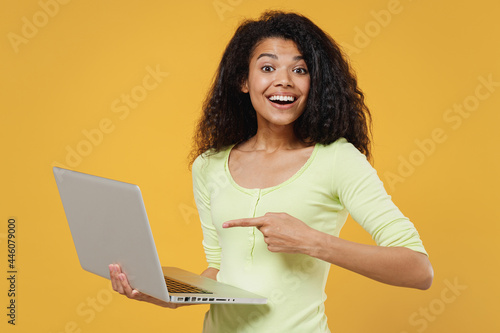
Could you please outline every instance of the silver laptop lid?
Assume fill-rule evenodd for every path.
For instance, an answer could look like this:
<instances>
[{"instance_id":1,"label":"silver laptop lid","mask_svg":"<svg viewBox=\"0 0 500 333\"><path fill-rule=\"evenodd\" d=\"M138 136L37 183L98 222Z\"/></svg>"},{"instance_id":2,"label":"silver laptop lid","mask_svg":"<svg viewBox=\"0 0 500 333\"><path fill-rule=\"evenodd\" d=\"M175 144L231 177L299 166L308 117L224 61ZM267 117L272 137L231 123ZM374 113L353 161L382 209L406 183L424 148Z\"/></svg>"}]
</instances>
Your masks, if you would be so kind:
<instances>
[{"instance_id":1,"label":"silver laptop lid","mask_svg":"<svg viewBox=\"0 0 500 333\"><path fill-rule=\"evenodd\" d=\"M133 286L142 292L163 300L170 301L164 278L139 187L135 185L86 174L55 167L53 171L80 263L83 269L109 279L109 264L114 263L119 264Z\"/></svg>"}]
</instances>

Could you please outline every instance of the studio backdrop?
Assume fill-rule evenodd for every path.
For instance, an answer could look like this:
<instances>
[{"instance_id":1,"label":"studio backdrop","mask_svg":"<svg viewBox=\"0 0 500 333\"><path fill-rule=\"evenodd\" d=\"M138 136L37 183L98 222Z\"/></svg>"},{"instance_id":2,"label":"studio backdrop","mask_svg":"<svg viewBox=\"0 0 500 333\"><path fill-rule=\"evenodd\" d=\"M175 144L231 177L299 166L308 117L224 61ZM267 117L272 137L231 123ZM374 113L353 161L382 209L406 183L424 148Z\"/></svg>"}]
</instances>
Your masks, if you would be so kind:
<instances>
[{"instance_id":1,"label":"studio backdrop","mask_svg":"<svg viewBox=\"0 0 500 333\"><path fill-rule=\"evenodd\" d=\"M500 332L498 321L500 230L499 196L500 180L499 126L500 84L500 26L498 18L500 7L497 1L368 0L364 1L227 0L161 1L3 0L0 5L0 142L2 155L0 178L0 331L7 332L73 333L86 332L201 332L206 304L172 310L129 300L112 291L109 281L89 273L80 267L51 169L58 166L140 185L161 261L201 273L206 267L199 221L194 201L188 160L195 124L223 51L238 24L246 18L257 18L264 10L273 9L299 12L309 17L337 41L349 57L373 117L373 163L395 203L417 227L435 270L434 285L427 291L411 290L381 284L337 267L331 269L327 285L326 313L332 332L366 332L387 333ZM374 244L369 235L350 218L340 237L361 243ZM294 280L299 287L302 276L299 267Z\"/></svg>"}]
</instances>

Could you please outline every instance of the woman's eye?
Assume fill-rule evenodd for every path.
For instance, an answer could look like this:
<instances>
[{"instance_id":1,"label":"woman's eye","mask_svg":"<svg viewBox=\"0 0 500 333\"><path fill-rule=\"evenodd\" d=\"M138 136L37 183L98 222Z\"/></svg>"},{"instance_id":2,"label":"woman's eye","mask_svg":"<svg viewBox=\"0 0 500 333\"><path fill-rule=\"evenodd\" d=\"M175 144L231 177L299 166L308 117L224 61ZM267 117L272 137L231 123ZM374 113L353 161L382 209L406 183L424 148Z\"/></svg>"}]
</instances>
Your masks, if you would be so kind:
<instances>
[{"instance_id":1,"label":"woman's eye","mask_svg":"<svg viewBox=\"0 0 500 333\"><path fill-rule=\"evenodd\" d=\"M262 71L266 72L270 72L274 70L271 66L263 66L262 69Z\"/></svg>"},{"instance_id":2,"label":"woman's eye","mask_svg":"<svg viewBox=\"0 0 500 333\"><path fill-rule=\"evenodd\" d=\"M307 69L303 68L298 68L294 69L294 72L300 74L306 74L308 73Z\"/></svg>"}]
</instances>

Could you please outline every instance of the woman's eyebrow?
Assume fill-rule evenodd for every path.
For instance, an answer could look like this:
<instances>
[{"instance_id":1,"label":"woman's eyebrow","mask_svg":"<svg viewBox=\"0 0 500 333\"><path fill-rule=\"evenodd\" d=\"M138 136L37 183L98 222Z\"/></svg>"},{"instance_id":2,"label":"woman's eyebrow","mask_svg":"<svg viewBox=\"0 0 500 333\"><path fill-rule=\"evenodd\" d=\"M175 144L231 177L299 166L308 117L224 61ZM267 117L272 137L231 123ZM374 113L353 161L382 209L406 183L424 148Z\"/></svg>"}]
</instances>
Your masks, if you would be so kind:
<instances>
[{"instance_id":1,"label":"woman's eyebrow","mask_svg":"<svg viewBox=\"0 0 500 333\"><path fill-rule=\"evenodd\" d=\"M263 57L267 57L266 56L277 60L278 58L278 56L274 54L270 53L261 53L257 58L257 60ZM302 60L305 58L301 55L298 55L293 58L294 61Z\"/></svg>"},{"instance_id":2,"label":"woman's eyebrow","mask_svg":"<svg viewBox=\"0 0 500 333\"><path fill-rule=\"evenodd\" d=\"M278 59L277 55L269 53L264 53L260 54L257 58L257 60L263 57L267 57L266 56L274 59Z\"/></svg>"}]
</instances>

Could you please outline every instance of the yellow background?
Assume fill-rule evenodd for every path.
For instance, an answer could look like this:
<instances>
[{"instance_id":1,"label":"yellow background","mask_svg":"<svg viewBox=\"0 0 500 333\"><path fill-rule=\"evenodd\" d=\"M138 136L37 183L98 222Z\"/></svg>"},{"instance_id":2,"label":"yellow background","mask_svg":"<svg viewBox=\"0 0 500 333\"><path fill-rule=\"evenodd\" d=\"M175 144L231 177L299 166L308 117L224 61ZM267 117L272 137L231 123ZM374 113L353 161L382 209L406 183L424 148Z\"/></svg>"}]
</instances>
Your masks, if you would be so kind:
<instances>
[{"instance_id":1,"label":"yellow background","mask_svg":"<svg viewBox=\"0 0 500 333\"><path fill-rule=\"evenodd\" d=\"M2 1L0 8L0 105L1 109L0 256L0 328L12 332L200 332L205 306L186 307L174 311L128 300L110 292L108 281L80 269L51 170L52 165L66 166L76 170L134 183L141 187L161 260L201 273L205 266L187 162L195 120L223 50L239 21L246 17L256 18L266 8L294 10L309 16L347 49L374 118L374 164L397 205L417 226L436 271L432 289L424 292L383 285L333 266L327 286L327 314L332 332L412 333L417 332L500 332L498 313L500 270L498 256L500 164L499 160L500 44L499 6L497 1L432 1L428 0L318 1L239 0L161 1ZM17 326L7 325L7 218L17 219ZM351 219L341 234L343 238L371 244L371 238ZM127 107L121 97L134 94L137 103ZM149 71L161 71L156 81L146 77ZM92 144L85 133L94 133ZM77 158L67 151L81 152ZM453 110L462 106L462 113Z\"/></svg>"}]
</instances>

